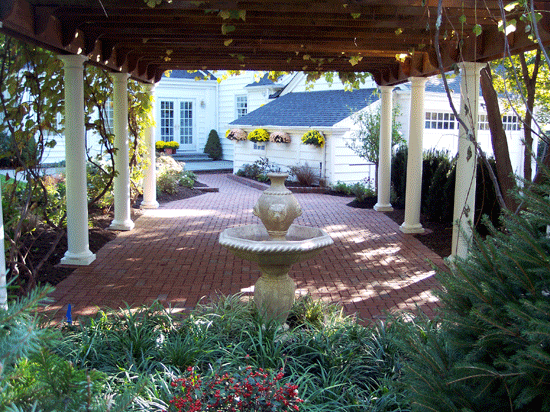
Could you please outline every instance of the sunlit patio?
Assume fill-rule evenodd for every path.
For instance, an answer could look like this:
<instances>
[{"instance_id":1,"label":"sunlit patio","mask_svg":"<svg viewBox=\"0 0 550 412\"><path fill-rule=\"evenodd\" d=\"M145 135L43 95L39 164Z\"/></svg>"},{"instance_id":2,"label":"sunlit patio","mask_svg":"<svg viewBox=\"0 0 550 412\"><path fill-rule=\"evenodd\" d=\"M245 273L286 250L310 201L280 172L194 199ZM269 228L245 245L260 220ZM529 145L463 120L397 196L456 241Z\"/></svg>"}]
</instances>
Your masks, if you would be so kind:
<instances>
[{"instance_id":1,"label":"sunlit patio","mask_svg":"<svg viewBox=\"0 0 550 412\"><path fill-rule=\"evenodd\" d=\"M120 233L117 238L103 247L92 264L78 268L71 276L59 284L52 295L53 301L45 312L62 320L70 303L74 317L92 314L102 307L116 308L149 304L156 300L176 311L188 311L202 299L214 298L219 294L238 294L251 297L260 272L256 264L239 259L218 244L219 232L228 227L260 222L251 211L262 191L231 179L225 174L199 174L199 181L220 190L188 199L167 203L156 209L146 210L136 222L134 231ZM401 232L397 224L382 213L369 209L356 209L346 206L350 198L318 194L295 194L304 214L294 223L324 228L334 240L334 245L312 260L292 266L290 275L296 282L297 294L310 294L315 298L342 304L346 314L356 314L366 321L381 317L388 311L420 309L431 316L437 306L437 300L430 291L438 286L432 265L445 268L443 260L414 237Z\"/></svg>"}]
</instances>

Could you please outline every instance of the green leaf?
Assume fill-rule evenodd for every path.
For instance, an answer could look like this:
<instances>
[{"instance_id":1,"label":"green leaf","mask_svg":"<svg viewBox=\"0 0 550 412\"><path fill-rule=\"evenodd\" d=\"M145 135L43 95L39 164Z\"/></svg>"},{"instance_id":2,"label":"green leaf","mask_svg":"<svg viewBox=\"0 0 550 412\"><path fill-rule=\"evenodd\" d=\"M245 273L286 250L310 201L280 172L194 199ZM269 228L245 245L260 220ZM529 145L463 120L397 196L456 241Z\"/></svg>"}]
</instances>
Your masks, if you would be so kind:
<instances>
[{"instance_id":1,"label":"green leaf","mask_svg":"<svg viewBox=\"0 0 550 412\"><path fill-rule=\"evenodd\" d=\"M505 6L504 7L505 11L510 12L517 7L518 7L521 5L519 0L516 0L509 3Z\"/></svg>"},{"instance_id":2,"label":"green leaf","mask_svg":"<svg viewBox=\"0 0 550 412\"><path fill-rule=\"evenodd\" d=\"M466 19L467 20L465 15L463 13L459 18L459 22L463 24L466 23Z\"/></svg>"},{"instance_id":3,"label":"green leaf","mask_svg":"<svg viewBox=\"0 0 550 412\"><path fill-rule=\"evenodd\" d=\"M228 39L224 41L224 45L227 46L229 46L233 41L233 39Z\"/></svg>"},{"instance_id":4,"label":"green leaf","mask_svg":"<svg viewBox=\"0 0 550 412\"><path fill-rule=\"evenodd\" d=\"M246 21L246 10L239 10L238 12L238 16L241 20Z\"/></svg>"},{"instance_id":5,"label":"green leaf","mask_svg":"<svg viewBox=\"0 0 550 412\"><path fill-rule=\"evenodd\" d=\"M403 29L402 28L398 28L395 30L395 34L399 36L400 35L403 33Z\"/></svg>"},{"instance_id":6,"label":"green leaf","mask_svg":"<svg viewBox=\"0 0 550 412\"><path fill-rule=\"evenodd\" d=\"M222 34L226 35L227 34L236 30L236 27L233 25L229 25L224 23L223 25L222 23L222 29L221 27Z\"/></svg>"},{"instance_id":7,"label":"green leaf","mask_svg":"<svg viewBox=\"0 0 550 412\"><path fill-rule=\"evenodd\" d=\"M352 56L349 60L352 66L354 66L358 64L362 59L364 57L360 56Z\"/></svg>"},{"instance_id":8,"label":"green leaf","mask_svg":"<svg viewBox=\"0 0 550 412\"><path fill-rule=\"evenodd\" d=\"M351 13L352 18L354 19L358 19L361 15L361 13Z\"/></svg>"},{"instance_id":9,"label":"green leaf","mask_svg":"<svg viewBox=\"0 0 550 412\"><path fill-rule=\"evenodd\" d=\"M218 14L218 16L225 20L230 18L231 16L231 12L228 10L221 10Z\"/></svg>"},{"instance_id":10,"label":"green leaf","mask_svg":"<svg viewBox=\"0 0 550 412\"><path fill-rule=\"evenodd\" d=\"M477 36L481 35L482 31L482 28L480 24L476 24L473 28L473 31L476 36Z\"/></svg>"}]
</instances>

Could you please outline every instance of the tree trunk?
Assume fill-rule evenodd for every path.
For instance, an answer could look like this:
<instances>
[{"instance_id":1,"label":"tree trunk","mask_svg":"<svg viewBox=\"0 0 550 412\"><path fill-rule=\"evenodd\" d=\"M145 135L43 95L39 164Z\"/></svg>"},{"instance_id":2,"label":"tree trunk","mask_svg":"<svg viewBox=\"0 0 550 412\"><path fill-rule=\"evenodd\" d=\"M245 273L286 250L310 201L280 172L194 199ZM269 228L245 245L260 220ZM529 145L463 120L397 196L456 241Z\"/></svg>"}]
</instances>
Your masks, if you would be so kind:
<instances>
[{"instance_id":1,"label":"tree trunk","mask_svg":"<svg viewBox=\"0 0 550 412\"><path fill-rule=\"evenodd\" d=\"M491 136L492 145L496 163L497 173L502 195L507 208L512 211L516 211L517 203L512 193L516 188L516 182L513 174L506 134L503 127L501 114L498 102L498 97L492 83L492 77L490 67L487 65L481 72L481 84L482 92L486 107Z\"/></svg>"},{"instance_id":2,"label":"tree trunk","mask_svg":"<svg viewBox=\"0 0 550 412\"><path fill-rule=\"evenodd\" d=\"M531 180L532 176L532 168L533 144L532 129L531 129L536 89L536 84L541 58L541 52L539 48L536 55L532 75L530 76L524 53L519 53L519 58L521 63L523 78L527 93L525 116L523 123L524 133L524 143L525 147L524 154L524 179Z\"/></svg>"}]
</instances>

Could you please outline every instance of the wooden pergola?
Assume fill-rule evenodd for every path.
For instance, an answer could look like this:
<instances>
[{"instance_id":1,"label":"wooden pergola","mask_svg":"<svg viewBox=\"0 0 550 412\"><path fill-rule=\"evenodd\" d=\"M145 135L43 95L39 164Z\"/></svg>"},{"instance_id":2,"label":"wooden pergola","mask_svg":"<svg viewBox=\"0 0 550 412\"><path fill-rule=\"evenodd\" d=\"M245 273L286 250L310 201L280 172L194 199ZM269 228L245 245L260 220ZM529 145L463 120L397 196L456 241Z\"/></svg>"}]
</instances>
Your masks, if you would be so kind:
<instances>
[{"instance_id":1,"label":"wooden pergola","mask_svg":"<svg viewBox=\"0 0 550 412\"><path fill-rule=\"evenodd\" d=\"M505 12L508 20L516 19L517 29L507 37L511 54L534 47L525 28L526 23L520 19L522 10L505 11L506 0L441 0L441 16L438 15L439 0L111 0L1 0L0 7L1 32L35 43L61 54L82 54L88 56L89 61L116 71L129 73L136 79L148 82L159 81L163 72L170 69L314 71L367 72L372 74L379 85L390 85L402 82L413 76L428 76L440 72L435 46L438 42L445 70L462 61L486 62L503 56L505 38L498 26ZM544 13L539 25L542 42L550 42L550 13ZM535 9L550 10L549 2L535 1Z\"/></svg>"},{"instance_id":2,"label":"wooden pergola","mask_svg":"<svg viewBox=\"0 0 550 412\"><path fill-rule=\"evenodd\" d=\"M64 63L66 136L68 237L69 248L63 262L70 264L86 265L95 259L88 247L82 68L85 62L106 68L113 73L116 159L114 230L131 230L134 224L130 219L127 132L127 81L130 77L153 86L166 70L257 70L355 73L371 73L381 89L380 165L377 210L389 210L391 119L391 90L395 84L411 81L411 108L405 220L400 229L406 233L418 233L423 230L419 222L422 169L422 145L424 84L427 77L455 68L462 70L461 103L460 112L471 119L472 127L468 133L461 126L455 198L455 219L460 221L453 234L453 249L460 255L467 249L469 239L466 232L473 217L475 174L474 142L479 102L479 71L485 62L538 47L550 45L550 2L528 0L542 16L535 26L524 17L525 9L506 7L508 0L93 0L0 0L0 32L38 45L58 54ZM144 182L144 207L156 207L153 155ZM155 154L152 128L145 134L150 154Z\"/></svg>"}]
</instances>

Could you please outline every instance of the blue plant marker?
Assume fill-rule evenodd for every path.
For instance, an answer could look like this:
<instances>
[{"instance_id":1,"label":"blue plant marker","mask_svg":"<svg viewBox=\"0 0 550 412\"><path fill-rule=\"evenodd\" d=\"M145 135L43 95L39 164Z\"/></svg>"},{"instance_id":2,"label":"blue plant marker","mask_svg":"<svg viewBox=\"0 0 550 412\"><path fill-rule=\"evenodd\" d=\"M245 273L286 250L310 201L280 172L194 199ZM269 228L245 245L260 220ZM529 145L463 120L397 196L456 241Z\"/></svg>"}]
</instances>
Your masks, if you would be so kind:
<instances>
[{"instance_id":1,"label":"blue plant marker","mask_svg":"<svg viewBox=\"0 0 550 412\"><path fill-rule=\"evenodd\" d=\"M72 307L70 303L69 302L66 314L66 319L68 324L71 325L72 325Z\"/></svg>"}]
</instances>

